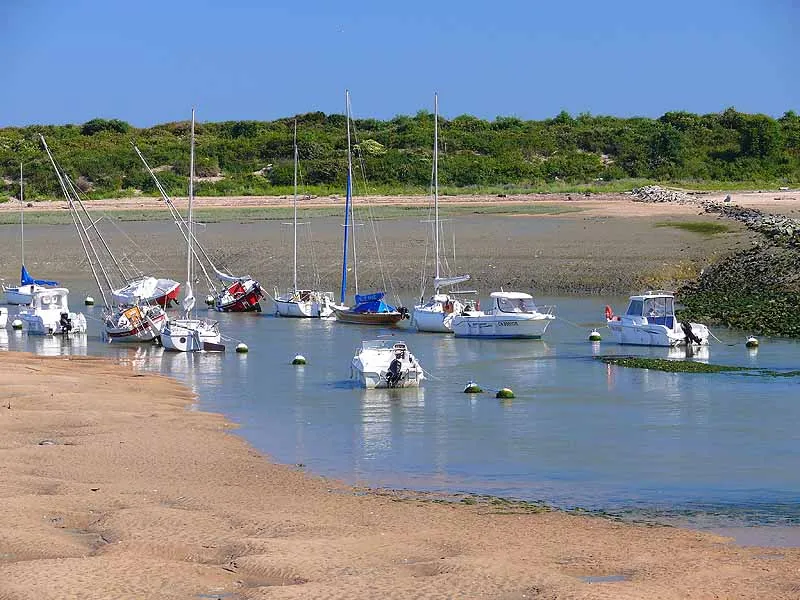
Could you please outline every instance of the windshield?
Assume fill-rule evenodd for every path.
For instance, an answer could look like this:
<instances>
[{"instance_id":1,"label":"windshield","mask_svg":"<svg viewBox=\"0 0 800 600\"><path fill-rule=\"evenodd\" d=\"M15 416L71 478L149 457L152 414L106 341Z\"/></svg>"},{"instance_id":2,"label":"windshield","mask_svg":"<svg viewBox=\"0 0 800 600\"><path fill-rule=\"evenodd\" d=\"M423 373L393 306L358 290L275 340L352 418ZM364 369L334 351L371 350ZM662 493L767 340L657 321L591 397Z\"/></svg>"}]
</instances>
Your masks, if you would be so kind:
<instances>
[{"instance_id":1,"label":"windshield","mask_svg":"<svg viewBox=\"0 0 800 600\"><path fill-rule=\"evenodd\" d=\"M526 298L512 299L501 297L496 298L498 307L500 311L508 313L532 313L537 310L532 298Z\"/></svg>"}]
</instances>

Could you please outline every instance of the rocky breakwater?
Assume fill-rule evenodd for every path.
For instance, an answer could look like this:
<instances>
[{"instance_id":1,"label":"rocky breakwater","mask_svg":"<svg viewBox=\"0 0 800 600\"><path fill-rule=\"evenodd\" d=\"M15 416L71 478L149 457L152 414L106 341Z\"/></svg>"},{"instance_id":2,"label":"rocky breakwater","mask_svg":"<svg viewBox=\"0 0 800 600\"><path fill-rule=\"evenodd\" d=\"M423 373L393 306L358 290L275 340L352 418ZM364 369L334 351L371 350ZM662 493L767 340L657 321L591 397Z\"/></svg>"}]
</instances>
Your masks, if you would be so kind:
<instances>
[{"instance_id":1,"label":"rocky breakwater","mask_svg":"<svg viewBox=\"0 0 800 600\"><path fill-rule=\"evenodd\" d=\"M657 185L642 186L644 187L634 188L631 192L632 200L636 202L659 203L663 203L667 202L683 204L690 203L695 203L696 199L689 194L680 191L663 188Z\"/></svg>"},{"instance_id":2,"label":"rocky breakwater","mask_svg":"<svg viewBox=\"0 0 800 600\"><path fill-rule=\"evenodd\" d=\"M752 247L729 256L703 272L698 280L682 288L678 293L685 307L684 317L725 325L761 334L800 337L800 220L733 205L707 202L703 204L705 211L742 222L751 230L761 235Z\"/></svg>"}]
</instances>

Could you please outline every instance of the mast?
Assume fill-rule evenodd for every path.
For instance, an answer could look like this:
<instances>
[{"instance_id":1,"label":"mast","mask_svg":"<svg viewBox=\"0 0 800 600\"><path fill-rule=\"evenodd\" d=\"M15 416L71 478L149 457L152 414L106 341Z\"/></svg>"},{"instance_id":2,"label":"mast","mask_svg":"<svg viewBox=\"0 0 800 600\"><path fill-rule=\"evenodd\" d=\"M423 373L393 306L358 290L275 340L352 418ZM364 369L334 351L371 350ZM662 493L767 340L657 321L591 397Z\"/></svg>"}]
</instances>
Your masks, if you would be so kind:
<instances>
[{"instance_id":1,"label":"mast","mask_svg":"<svg viewBox=\"0 0 800 600\"><path fill-rule=\"evenodd\" d=\"M23 166L20 162L20 217L21 239L21 263L23 266L25 262L24 253L24 201L23 178Z\"/></svg>"},{"instance_id":2,"label":"mast","mask_svg":"<svg viewBox=\"0 0 800 600\"><path fill-rule=\"evenodd\" d=\"M439 254L440 246L439 232L440 227L439 223L438 190L438 93L435 93L434 100L435 115L434 130L433 168L434 190L434 212L435 240L435 282L439 280L440 276L440 258ZM437 287L434 292L439 292Z\"/></svg>"},{"instance_id":3,"label":"mast","mask_svg":"<svg viewBox=\"0 0 800 600\"><path fill-rule=\"evenodd\" d=\"M194 172L195 150L195 111L192 107L190 143L190 162L189 185L188 206L187 225L188 229L187 250L187 269L186 296L184 300L184 308L186 312L186 318L189 318L194 303L193 292L191 287L192 275L193 241L192 216L192 210L194 191Z\"/></svg>"},{"instance_id":4,"label":"mast","mask_svg":"<svg viewBox=\"0 0 800 600\"><path fill-rule=\"evenodd\" d=\"M294 125L294 198L293 202L294 214L294 230L293 253L293 290L296 292L298 288L297 285L297 190L298 168L298 163L297 128L297 121L295 118Z\"/></svg>"},{"instance_id":5,"label":"mast","mask_svg":"<svg viewBox=\"0 0 800 600\"><path fill-rule=\"evenodd\" d=\"M347 131L347 152L348 166L346 186L346 197L344 227L343 255L340 298L340 304L344 305L345 301L347 278L347 265L349 224L352 196L352 166L351 151L350 128L350 113L349 90L346 90L346 109Z\"/></svg>"}]
</instances>

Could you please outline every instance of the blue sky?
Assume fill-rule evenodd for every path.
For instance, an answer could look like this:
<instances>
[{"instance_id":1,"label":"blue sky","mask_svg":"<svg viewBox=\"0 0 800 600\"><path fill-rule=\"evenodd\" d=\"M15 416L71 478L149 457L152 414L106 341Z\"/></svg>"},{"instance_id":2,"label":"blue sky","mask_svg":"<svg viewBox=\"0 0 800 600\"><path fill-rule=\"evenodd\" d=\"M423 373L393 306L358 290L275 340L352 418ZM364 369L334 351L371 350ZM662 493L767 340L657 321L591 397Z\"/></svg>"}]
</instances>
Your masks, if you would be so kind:
<instances>
[{"instance_id":1,"label":"blue sky","mask_svg":"<svg viewBox=\"0 0 800 600\"><path fill-rule=\"evenodd\" d=\"M202 121L270 119L312 111L343 112L344 88L350 88L355 116L385 118L432 108L432 92L439 91L442 114L451 117L466 113L488 118L508 114L531 120L552 117L559 112L653 116L669 111L716 112L728 107L778 116L790 109L800 112L800 3L795 0L674 0L670 2L565 0L559 1L360 1L337 3L320 1L184 0L0 0L0 58L5 86L0 97L0 126L40 123L81 123L94 117L119 118L140 126L185 119L194 104Z\"/></svg>"}]
</instances>

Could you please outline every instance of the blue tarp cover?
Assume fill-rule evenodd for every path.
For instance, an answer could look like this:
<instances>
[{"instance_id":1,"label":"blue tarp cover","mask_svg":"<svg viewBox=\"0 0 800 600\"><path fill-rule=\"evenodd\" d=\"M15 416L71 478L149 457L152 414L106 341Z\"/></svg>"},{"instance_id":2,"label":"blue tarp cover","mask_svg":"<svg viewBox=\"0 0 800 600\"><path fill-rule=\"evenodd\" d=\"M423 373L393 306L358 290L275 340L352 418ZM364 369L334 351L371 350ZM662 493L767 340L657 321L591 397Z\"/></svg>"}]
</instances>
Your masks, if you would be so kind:
<instances>
[{"instance_id":1,"label":"blue tarp cover","mask_svg":"<svg viewBox=\"0 0 800 600\"><path fill-rule=\"evenodd\" d=\"M383 302L384 292L377 292L377 293L365 295L356 295L355 298L357 304L352 310L353 313L380 313L395 312L396 308Z\"/></svg>"},{"instance_id":2,"label":"blue tarp cover","mask_svg":"<svg viewBox=\"0 0 800 600\"><path fill-rule=\"evenodd\" d=\"M20 284L21 286L27 285L34 284L46 286L57 286L59 282L48 280L40 280L32 278L27 271L24 264L21 269Z\"/></svg>"}]
</instances>

